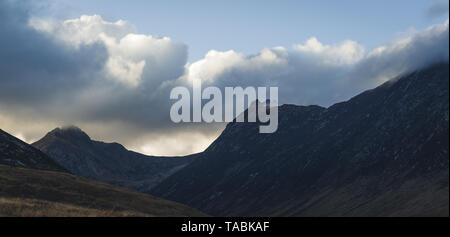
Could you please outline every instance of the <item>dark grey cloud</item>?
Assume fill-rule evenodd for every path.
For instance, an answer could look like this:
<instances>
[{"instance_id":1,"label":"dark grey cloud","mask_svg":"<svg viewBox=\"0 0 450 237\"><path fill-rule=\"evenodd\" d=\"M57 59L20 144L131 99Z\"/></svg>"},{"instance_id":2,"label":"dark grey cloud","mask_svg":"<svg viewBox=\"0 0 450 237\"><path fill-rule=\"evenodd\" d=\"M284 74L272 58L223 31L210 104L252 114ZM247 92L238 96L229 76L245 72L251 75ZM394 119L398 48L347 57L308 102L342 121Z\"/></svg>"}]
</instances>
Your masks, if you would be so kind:
<instances>
[{"instance_id":1,"label":"dark grey cloud","mask_svg":"<svg viewBox=\"0 0 450 237\"><path fill-rule=\"evenodd\" d=\"M143 124L153 124L149 122L152 118L161 113L157 110L162 101L167 101L155 92L163 81L175 79L184 73L184 65L187 60L187 54L184 46L180 46L182 53L175 53L167 60L167 65L153 66L148 64L142 73L143 81L138 88L130 88L116 81L112 80L105 75L104 68L110 54L103 42L82 43L75 47L69 47L51 35L37 30L29 26L30 12L34 9L31 1L12 1L0 0L1 13L0 30L2 36L0 40L1 53L0 62L0 97L2 105L11 109L21 107L27 107L37 114L42 113L46 116L52 116L91 120L115 120L132 121ZM147 62L155 64L159 62Z\"/></svg>"},{"instance_id":2,"label":"dark grey cloud","mask_svg":"<svg viewBox=\"0 0 450 237\"><path fill-rule=\"evenodd\" d=\"M12 107L19 106L39 107L41 109L47 109L42 105L50 105L52 101L64 99L73 99L79 89L88 87L96 78L96 74L104 65L107 54L105 47L100 44L84 45L77 50L70 49L55 41L50 37L34 30L28 26L30 8L32 3L28 1L12 1L0 0L0 51L0 99L2 103Z\"/></svg>"},{"instance_id":3,"label":"dark grey cloud","mask_svg":"<svg viewBox=\"0 0 450 237\"><path fill-rule=\"evenodd\" d=\"M187 137L178 133L191 133L198 141L215 132L202 128L184 127L170 122L169 113L170 104L169 93L171 88L162 84L173 83L185 73L185 65L187 61L187 48L184 44L174 42L167 38L158 38L136 34L134 27L127 23L120 21L116 24L105 22L98 16L85 16L63 25L57 22L52 33L30 25L33 15L39 8L31 1L16 1L0 0L0 67L0 120L3 129L19 134L32 141L36 139L55 126L75 124L85 128L98 139L118 141L138 150L146 144L146 140L158 140L162 134L176 141L175 137L182 137L185 141ZM138 87L119 79L133 76L133 71L125 71L134 65L145 61L145 66L140 73ZM192 144L183 145L178 141L179 149L190 153L200 148ZM107 44L108 39L100 40L103 32L110 33L111 40L117 43ZM119 59L118 65L108 69L108 62ZM89 28L98 29L98 32L85 32ZM49 21L43 23L51 25L56 22ZM80 42L71 42L72 39L80 39ZM126 70L116 72L115 68ZM145 148L149 151L155 147ZM160 140L159 147L164 142Z\"/></svg>"},{"instance_id":4,"label":"dark grey cloud","mask_svg":"<svg viewBox=\"0 0 450 237\"><path fill-rule=\"evenodd\" d=\"M449 4L448 0L439 0L435 2L426 10L426 16L430 18L442 17L443 16L448 16L449 12Z\"/></svg>"}]
</instances>

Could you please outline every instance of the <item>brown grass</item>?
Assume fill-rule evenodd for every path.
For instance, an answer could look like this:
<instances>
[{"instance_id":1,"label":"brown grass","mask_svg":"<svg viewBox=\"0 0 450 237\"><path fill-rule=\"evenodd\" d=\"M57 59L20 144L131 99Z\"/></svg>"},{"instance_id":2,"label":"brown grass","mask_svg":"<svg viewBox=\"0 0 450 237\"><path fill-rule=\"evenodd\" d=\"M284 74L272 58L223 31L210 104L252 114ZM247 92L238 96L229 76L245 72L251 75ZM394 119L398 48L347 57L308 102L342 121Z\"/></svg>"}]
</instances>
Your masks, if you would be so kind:
<instances>
[{"instance_id":1,"label":"brown grass","mask_svg":"<svg viewBox=\"0 0 450 237\"><path fill-rule=\"evenodd\" d=\"M101 210L97 209L78 206L73 205L34 199L8 198L0 198L0 217L134 217L138 216L149 217L153 216L151 215L139 212L127 211Z\"/></svg>"},{"instance_id":2,"label":"brown grass","mask_svg":"<svg viewBox=\"0 0 450 237\"><path fill-rule=\"evenodd\" d=\"M0 165L0 216L104 216L204 216L206 215L194 209L181 204L169 201L100 182L93 181L65 173L46 171L18 168Z\"/></svg>"}]
</instances>

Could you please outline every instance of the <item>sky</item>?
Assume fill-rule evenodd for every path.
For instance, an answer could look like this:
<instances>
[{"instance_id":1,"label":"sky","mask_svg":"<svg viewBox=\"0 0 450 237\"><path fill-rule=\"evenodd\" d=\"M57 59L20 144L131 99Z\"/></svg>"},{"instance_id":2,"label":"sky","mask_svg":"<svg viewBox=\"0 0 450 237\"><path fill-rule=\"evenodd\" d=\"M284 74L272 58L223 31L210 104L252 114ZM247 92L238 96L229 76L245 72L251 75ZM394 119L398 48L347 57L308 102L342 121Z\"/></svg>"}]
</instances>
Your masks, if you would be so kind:
<instances>
[{"instance_id":1,"label":"sky","mask_svg":"<svg viewBox=\"0 0 450 237\"><path fill-rule=\"evenodd\" d=\"M150 155L184 155L202 151L220 134L225 124L174 124L168 116L172 102L169 98L170 90L177 86L191 87L193 78L201 79L203 85L223 88L227 86L278 86L280 103L328 106L348 99L365 90L373 88L391 79L449 58L448 1L257 1L126 1L48 0L44 1L18 0L0 0L0 104L0 128L28 142L35 141L57 126L77 125L97 140L121 143L130 149Z\"/></svg>"},{"instance_id":2,"label":"sky","mask_svg":"<svg viewBox=\"0 0 450 237\"><path fill-rule=\"evenodd\" d=\"M211 49L224 51L232 49L245 54L254 54L265 48L280 46L288 47L304 41L313 36L328 44L350 39L354 40L364 45L369 50L388 42L410 28L422 29L432 24L442 23L445 19L445 14L439 17L430 17L426 10L433 5L433 1L428 0L398 1L390 1L386 0L372 1L345 0L341 1L329 0L313 1L283 0L279 1L237 0L224 1L212 0L199 0L187 2L183 0L154 1L142 0L127 1L109 0L56 0L52 9L59 9L49 13L61 19L74 18L78 17L82 14L98 14L108 21L123 19L133 23L138 29L140 33L158 36L169 36L175 40L185 42L189 47L189 61L199 60Z\"/></svg>"}]
</instances>

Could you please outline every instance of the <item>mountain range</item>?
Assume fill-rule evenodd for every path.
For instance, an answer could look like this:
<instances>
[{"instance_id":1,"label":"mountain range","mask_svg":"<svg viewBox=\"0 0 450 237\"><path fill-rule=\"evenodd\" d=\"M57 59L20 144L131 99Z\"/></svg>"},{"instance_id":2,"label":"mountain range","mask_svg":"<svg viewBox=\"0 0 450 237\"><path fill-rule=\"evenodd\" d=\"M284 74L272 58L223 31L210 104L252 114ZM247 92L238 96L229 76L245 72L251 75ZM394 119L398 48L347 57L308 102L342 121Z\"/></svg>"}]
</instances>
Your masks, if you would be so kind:
<instances>
[{"instance_id":1,"label":"mountain range","mask_svg":"<svg viewBox=\"0 0 450 237\"><path fill-rule=\"evenodd\" d=\"M365 92L347 101L329 107L285 105L279 107L279 130L272 134L258 134L259 123L229 123L218 139L186 167L166 179L152 190L151 194L183 203L215 216L413 216L418 215L449 216L449 64L439 64L389 81L374 89Z\"/></svg>"},{"instance_id":2,"label":"mountain range","mask_svg":"<svg viewBox=\"0 0 450 237\"><path fill-rule=\"evenodd\" d=\"M50 156L60 165L74 174L83 177L97 180L120 186L129 188L143 192L147 192L154 186L159 183L168 176L182 168L192 161L192 157L155 157L143 155L129 150L117 143L107 143L98 141L94 141L84 132L80 128L73 126L68 127L54 129L32 145Z\"/></svg>"},{"instance_id":3,"label":"mountain range","mask_svg":"<svg viewBox=\"0 0 450 237\"><path fill-rule=\"evenodd\" d=\"M449 63L441 63L390 80L377 88L363 92L347 101L335 104L327 108L314 105L309 106L279 105L279 124L277 132L270 134L259 134L260 123L229 123L223 132L204 152L183 157L157 157L143 155L129 150L117 143L108 143L92 140L85 132L74 126L54 129L31 146L0 130L0 164L8 166L0 166L0 195L7 197L6 202L15 211L12 198L28 205L38 199L38 206L53 205L77 213L97 213L116 215L182 215L245 216L449 216ZM177 203L199 209L202 213ZM116 201L119 212L113 208ZM171 201L159 199L152 196L157 196Z\"/></svg>"},{"instance_id":4,"label":"mountain range","mask_svg":"<svg viewBox=\"0 0 450 237\"><path fill-rule=\"evenodd\" d=\"M205 216L205 214L184 205L111 185L75 176L42 152L5 132L0 129L0 216Z\"/></svg>"}]
</instances>

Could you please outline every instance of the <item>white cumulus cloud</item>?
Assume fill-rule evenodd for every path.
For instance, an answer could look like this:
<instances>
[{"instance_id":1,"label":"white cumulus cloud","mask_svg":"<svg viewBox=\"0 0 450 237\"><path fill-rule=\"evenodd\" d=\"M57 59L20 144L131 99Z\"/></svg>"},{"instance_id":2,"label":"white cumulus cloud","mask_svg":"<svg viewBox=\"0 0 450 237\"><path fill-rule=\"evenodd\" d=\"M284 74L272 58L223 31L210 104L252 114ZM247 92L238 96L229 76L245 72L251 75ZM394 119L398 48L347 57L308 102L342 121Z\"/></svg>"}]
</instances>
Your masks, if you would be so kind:
<instances>
[{"instance_id":1,"label":"white cumulus cloud","mask_svg":"<svg viewBox=\"0 0 450 237\"><path fill-rule=\"evenodd\" d=\"M48 34L65 43L70 47L78 48L82 45L88 45L99 43L105 45L108 52L109 57L105 65L106 78L112 78L129 86L136 87L144 80L153 80L153 86L165 80L174 80L178 75L170 72L179 72L186 62L187 58L187 49L185 45L173 41L168 37L159 38L149 35L138 34L135 26L125 21L121 20L114 22L105 21L100 15L84 15L78 18L66 20L62 22L40 19L31 19L29 25L37 30Z\"/></svg>"}]
</instances>

